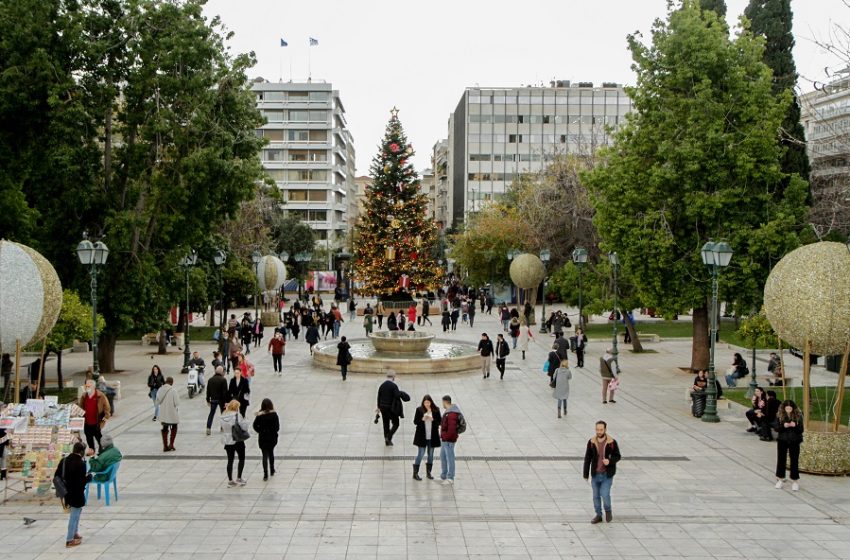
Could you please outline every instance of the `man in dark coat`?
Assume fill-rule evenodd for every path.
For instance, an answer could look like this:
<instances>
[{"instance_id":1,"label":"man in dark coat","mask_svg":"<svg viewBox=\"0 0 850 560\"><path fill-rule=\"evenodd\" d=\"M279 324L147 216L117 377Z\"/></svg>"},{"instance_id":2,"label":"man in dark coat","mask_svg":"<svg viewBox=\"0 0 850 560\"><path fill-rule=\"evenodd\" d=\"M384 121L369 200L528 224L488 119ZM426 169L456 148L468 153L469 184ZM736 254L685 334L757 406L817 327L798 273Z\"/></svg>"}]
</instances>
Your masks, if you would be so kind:
<instances>
[{"instance_id":1,"label":"man in dark coat","mask_svg":"<svg viewBox=\"0 0 850 560\"><path fill-rule=\"evenodd\" d=\"M595 524L602 522L603 506L604 504L605 520L611 523L612 515L610 492L613 479L616 473L616 466L621 457L619 448L616 440L607 434L607 423L601 420L596 423L595 430L595 437L591 438L587 443L583 467L583 478L590 481L592 487L594 508L596 514L590 523Z\"/></svg>"},{"instance_id":2,"label":"man in dark coat","mask_svg":"<svg viewBox=\"0 0 850 560\"><path fill-rule=\"evenodd\" d=\"M399 419L404 417L402 401L406 402L410 400L410 396L406 393L400 390L395 382L396 374L391 371L387 374L387 378L379 388L377 395L377 407L381 415L383 423L383 428L386 446L393 446L392 438L399 427Z\"/></svg>"},{"instance_id":3,"label":"man in dark coat","mask_svg":"<svg viewBox=\"0 0 850 560\"><path fill-rule=\"evenodd\" d=\"M66 539L66 548L75 547L82 543L82 538L78 532L79 524L82 508L86 505L85 494L86 485L91 481L92 475L87 473L86 465L83 457L86 450L86 445L80 441L74 444L72 453L62 460L57 467L54 476L59 476L64 481L67 493L63 499L64 506L70 510L70 515Z\"/></svg>"},{"instance_id":4,"label":"man in dark coat","mask_svg":"<svg viewBox=\"0 0 850 560\"><path fill-rule=\"evenodd\" d=\"M224 411L225 405L229 402L228 381L224 376L224 370L222 366L216 366L214 375L207 384L206 395L206 400L210 407L209 415L207 420L206 435L210 436L212 423L214 418L217 407L222 414Z\"/></svg>"}]
</instances>

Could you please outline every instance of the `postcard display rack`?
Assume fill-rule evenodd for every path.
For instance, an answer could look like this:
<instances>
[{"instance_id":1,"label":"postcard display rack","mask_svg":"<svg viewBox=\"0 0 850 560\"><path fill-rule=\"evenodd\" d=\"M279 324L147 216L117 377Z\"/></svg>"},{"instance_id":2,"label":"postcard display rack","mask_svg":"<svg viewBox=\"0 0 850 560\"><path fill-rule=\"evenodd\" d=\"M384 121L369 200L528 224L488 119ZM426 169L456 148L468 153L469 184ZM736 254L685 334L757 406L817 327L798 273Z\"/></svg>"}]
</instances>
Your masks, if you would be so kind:
<instances>
[{"instance_id":1,"label":"postcard display rack","mask_svg":"<svg viewBox=\"0 0 850 560\"><path fill-rule=\"evenodd\" d=\"M81 440L80 436L84 426L84 411L75 404L59 405L49 397L44 400L30 400L25 404L10 405L0 417L0 428L5 429L10 438L6 450L7 475L3 499L4 503L11 495L28 493L40 498L51 497L51 489L54 472L61 459L71 451L74 443Z\"/></svg>"}]
</instances>

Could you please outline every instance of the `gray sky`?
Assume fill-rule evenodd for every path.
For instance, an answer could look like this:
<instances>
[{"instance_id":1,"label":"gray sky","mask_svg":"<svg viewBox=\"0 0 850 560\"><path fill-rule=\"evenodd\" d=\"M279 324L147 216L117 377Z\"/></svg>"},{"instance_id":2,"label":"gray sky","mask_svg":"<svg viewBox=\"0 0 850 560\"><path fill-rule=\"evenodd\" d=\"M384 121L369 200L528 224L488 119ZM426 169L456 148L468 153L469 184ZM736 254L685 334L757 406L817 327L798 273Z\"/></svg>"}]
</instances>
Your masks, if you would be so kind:
<instances>
[{"instance_id":1,"label":"gray sky","mask_svg":"<svg viewBox=\"0 0 850 560\"><path fill-rule=\"evenodd\" d=\"M235 35L229 44L234 52L255 51L259 63L249 77L261 76L270 81L289 80L291 66L294 81L303 81L307 75L308 49L313 79L330 81L340 92L355 143L358 176L367 174L393 106L400 108L400 118L417 153L414 161L418 172L430 166L430 151L435 141L447 137L447 120L466 86L515 86L555 79L633 84L625 35L640 30L648 40L653 19L665 16L667 0L413 0L390 2L383 0L209 0L205 13L218 16ZM827 38L834 23L850 20L850 11L841 0L792 0L796 41L795 54L801 91L812 90L811 80L825 81L824 68L838 69L839 62L814 45L813 38ZM749 0L727 0L729 21L735 23ZM320 45L308 48L308 37L316 38ZM290 44L285 49L278 46L281 36Z\"/></svg>"}]
</instances>

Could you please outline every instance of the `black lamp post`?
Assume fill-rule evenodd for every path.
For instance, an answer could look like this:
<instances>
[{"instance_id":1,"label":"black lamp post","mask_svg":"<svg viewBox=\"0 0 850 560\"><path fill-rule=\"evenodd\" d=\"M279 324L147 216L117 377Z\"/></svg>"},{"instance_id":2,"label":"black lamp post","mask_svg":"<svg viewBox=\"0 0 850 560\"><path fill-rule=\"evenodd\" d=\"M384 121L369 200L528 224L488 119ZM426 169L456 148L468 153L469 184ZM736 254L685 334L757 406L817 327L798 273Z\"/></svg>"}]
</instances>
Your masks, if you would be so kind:
<instances>
[{"instance_id":1,"label":"black lamp post","mask_svg":"<svg viewBox=\"0 0 850 560\"><path fill-rule=\"evenodd\" d=\"M85 266L88 266L91 279L90 284L92 308L92 362L93 376L96 381L99 377L98 346L97 303L97 266L105 266L109 253L109 249L103 242L99 241L93 244L88 239L84 233L84 238L78 245L76 250L79 261Z\"/></svg>"},{"instance_id":2,"label":"black lamp post","mask_svg":"<svg viewBox=\"0 0 850 560\"><path fill-rule=\"evenodd\" d=\"M609 261L612 267L613 275L613 292L614 298L613 323L613 333L612 356L619 372L618 356L618 270L620 262L616 251L608 254Z\"/></svg>"},{"instance_id":3,"label":"black lamp post","mask_svg":"<svg viewBox=\"0 0 850 560\"><path fill-rule=\"evenodd\" d=\"M706 393L706 407L701 421L716 423L720 420L717 414L716 400L717 396L716 385L715 358L715 352L717 329L718 301L718 277L721 269L729 265L733 252L727 242L717 242L707 241L700 250L703 263L710 268L712 277L711 324L711 332L709 366L708 386Z\"/></svg>"},{"instance_id":4,"label":"black lamp post","mask_svg":"<svg viewBox=\"0 0 850 560\"><path fill-rule=\"evenodd\" d=\"M196 265L197 261L197 254L195 250L190 250L189 254L180 261L180 265L184 268L186 284L186 306L184 310L185 329L184 330L184 354L183 373L187 373L190 356L190 335L189 331L190 327L189 319L190 309L189 295L190 293L189 274L190 268Z\"/></svg>"},{"instance_id":5,"label":"black lamp post","mask_svg":"<svg viewBox=\"0 0 850 560\"><path fill-rule=\"evenodd\" d=\"M543 334L549 333L546 326L546 289L547 285L546 268L551 255L549 249L545 249L540 252L539 257L543 264L544 270L542 297L541 326L539 333Z\"/></svg>"},{"instance_id":6,"label":"black lamp post","mask_svg":"<svg viewBox=\"0 0 850 560\"><path fill-rule=\"evenodd\" d=\"M312 253L308 251L302 251L297 253L293 257L298 264L299 268L302 266L306 267L312 259ZM302 296L301 287L301 282L299 282L298 286L299 296L300 300ZM304 289L306 293L306 268L303 272L305 275L304 281L305 285Z\"/></svg>"},{"instance_id":7,"label":"black lamp post","mask_svg":"<svg viewBox=\"0 0 850 560\"><path fill-rule=\"evenodd\" d=\"M223 279L221 270L226 261L226 254L223 250L219 249L215 253L213 258L218 272L219 294L219 305L220 309L219 320L219 326L224 324L223 292Z\"/></svg>"},{"instance_id":8,"label":"black lamp post","mask_svg":"<svg viewBox=\"0 0 850 560\"><path fill-rule=\"evenodd\" d=\"M576 247L572 253L572 260L575 266L577 267L579 276L579 328L585 329L583 311L583 270L584 266L587 262L588 256L587 250L582 247Z\"/></svg>"},{"instance_id":9,"label":"black lamp post","mask_svg":"<svg viewBox=\"0 0 850 560\"><path fill-rule=\"evenodd\" d=\"M507 251L507 257L509 261L510 262L511 262L522 253L519 250L515 249L511 249Z\"/></svg>"}]
</instances>

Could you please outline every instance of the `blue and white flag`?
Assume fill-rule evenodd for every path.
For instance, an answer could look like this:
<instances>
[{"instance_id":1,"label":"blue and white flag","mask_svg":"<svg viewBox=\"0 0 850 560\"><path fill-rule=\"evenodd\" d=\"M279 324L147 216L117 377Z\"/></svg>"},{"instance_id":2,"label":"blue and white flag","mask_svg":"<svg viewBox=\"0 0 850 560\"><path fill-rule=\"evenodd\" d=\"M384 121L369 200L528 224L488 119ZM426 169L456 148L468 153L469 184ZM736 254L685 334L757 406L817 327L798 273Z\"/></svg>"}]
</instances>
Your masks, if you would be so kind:
<instances>
[{"instance_id":1,"label":"blue and white flag","mask_svg":"<svg viewBox=\"0 0 850 560\"><path fill-rule=\"evenodd\" d=\"M287 47L288 45L288 43L282 38L280 38L280 46L283 47Z\"/></svg>"},{"instance_id":2,"label":"blue and white flag","mask_svg":"<svg viewBox=\"0 0 850 560\"><path fill-rule=\"evenodd\" d=\"M317 39L310 37L309 40L309 46L315 46L319 43Z\"/></svg>"}]
</instances>

